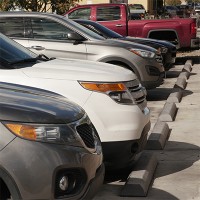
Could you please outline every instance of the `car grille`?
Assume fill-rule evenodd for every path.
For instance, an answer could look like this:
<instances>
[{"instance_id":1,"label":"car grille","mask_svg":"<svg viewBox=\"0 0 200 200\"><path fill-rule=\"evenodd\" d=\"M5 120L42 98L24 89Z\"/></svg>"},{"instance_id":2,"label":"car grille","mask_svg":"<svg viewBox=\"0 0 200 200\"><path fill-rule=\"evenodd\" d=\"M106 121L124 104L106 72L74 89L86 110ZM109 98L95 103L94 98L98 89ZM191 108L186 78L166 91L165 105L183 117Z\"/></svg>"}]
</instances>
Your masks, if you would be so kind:
<instances>
[{"instance_id":1,"label":"car grille","mask_svg":"<svg viewBox=\"0 0 200 200\"><path fill-rule=\"evenodd\" d=\"M158 63L162 63L163 62L163 58L162 55L158 54L157 53L155 58Z\"/></svg>"},{"instance_id":2,"label":"car grille","mask_svg":"<svg viewBox=\"0 0 200 200\"><path fill-rule=\"evenodd\" d=\"M141 85L138 79L135 80L127 82L125 82L125 84L132 96L136 104L140 106L139 107L143 110L147 105L146 97L147 93L145 88Z\"/></svg>"},{"instance_id":3,"label":"car grille","mask_svg":"<svg viewBox=\"0 0 200 200\"><path fill-rule=\"evenodd\" d=\"M79 125L76 127L77 132L83 141L85 143L86 147L91 148L93 148L91 149L95 148L95 141L93 131L92 125L90 125L86 123Z\"/></svg>"}]
</instances>

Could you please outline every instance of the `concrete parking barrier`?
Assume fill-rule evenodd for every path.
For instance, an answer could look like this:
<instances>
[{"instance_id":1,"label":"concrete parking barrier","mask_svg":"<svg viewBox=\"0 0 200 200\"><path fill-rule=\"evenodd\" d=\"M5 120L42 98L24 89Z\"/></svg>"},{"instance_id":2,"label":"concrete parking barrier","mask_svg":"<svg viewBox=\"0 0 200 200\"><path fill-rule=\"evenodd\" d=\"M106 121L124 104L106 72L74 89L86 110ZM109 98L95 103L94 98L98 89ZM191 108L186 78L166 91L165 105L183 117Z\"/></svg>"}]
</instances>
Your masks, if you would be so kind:
<instances>
[{"instance_id":1,"label":"concrete parking barrier","mask_svg":"<svg viewBox=\"0 0 200 200\"><path fill-rule=\"evenodd\" d=\"M191 72L192 68L192 60L187 60L182 70L184 72Z\"/></svg>"},{"instance_id":2,"label":"concrete parking barrier","mask_svg":"<svg viewBox=\"0 0 200 200\"><path fill-rule=\"evenodd\" d=\"M160 122L158 121L155 125L147 141L146 148L148 150L160 150L164 149L165 144L169 137L170 131L168 124L165 122Z\"/></svg>"},{"instance_id":3,"label":"concrete parking barrier","mask_svg":"<svg viewBox=\"0 0 200 200\"><path fill-rule=\"evenodd\" d=\"M193 63L193 60L187 60L185 64L190 64L192 67Z\"/></svg>"},{"instance_id":4,"label":"concrete parking barrier","mask_svg":"<svg viewBox=\"0 0 200 200\"><path fill-rule=\"evenodd\" d=\"M172 103L166 102L163 108L163 109L160 114L158 118L159 121L168 122L174 121L176 113L177 113L177 108L175 103Z\"/></svg>"},{"instance_id":5,"label":"concrete parking barrier","mask_svg":"<svg viewBox=\"0 0 200 200\"><path fill-rule=\"evenodd\" d=\"M187 80L189 78L190 74L190 72L186 71L184 72L182 72L180 73L178 78L183 78Z\"/></svg>"},{"instance_id":6,"label":"concrete parking barrier","mask_svg":"<svg viewBox=\"0 0 200 200\"><path fill-rule=\"evenodd\" d=\"M183 93L182 89L180 89L178 88L177 90L171 93L167 99L167 102L170 103L180 103L183 95Z\"/></svg>"},{"instance_id":7,"label":"concrete parking barrier","mask_svg":"<svg viewBox=\"0 0 200 200\"><path fill-rule=\"evenodd\" d=\"M134 197L138 196L143 197L147 196L148 190L153 177L154 172L155 172L158 161L155 155L151 153L145 153L142 153L135 166L129 176L126 182L121 191L120 196L123 197Z\"/></svg>"},{"instance_id":8,"label":"concrete parking barrier","mask_svg":"<svg viewBox=\"0 0 200 200\"><path fill-rule=\"evenodd\" d=\"M174 88L176 88L185 89L187 84L186 79L184 78L177 78L177 80L174 86Z\"/></svg>"}]
</instances>

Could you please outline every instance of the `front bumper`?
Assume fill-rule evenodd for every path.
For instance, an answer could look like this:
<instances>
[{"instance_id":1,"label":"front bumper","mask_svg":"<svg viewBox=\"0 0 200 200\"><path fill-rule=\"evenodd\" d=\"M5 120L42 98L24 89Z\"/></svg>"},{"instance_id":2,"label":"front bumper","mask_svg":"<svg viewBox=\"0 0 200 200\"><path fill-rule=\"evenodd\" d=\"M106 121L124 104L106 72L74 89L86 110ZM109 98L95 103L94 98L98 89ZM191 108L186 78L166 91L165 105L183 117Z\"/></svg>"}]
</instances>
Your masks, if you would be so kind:
<instances>
[{"instance_id":1,"label":"front bumper","mask_svg":"<svg viewBox=\"0 0 200 200\"><path fill-rule=\"evenodd\" d=\"M143 150L146 144L147 140L147 136L150 129L150 121L144 128L143 130L140 138L136 140L119 142L103 142L102 144L104 156L104 162L107 169L119 169L127 167L134 161L135 156Z\"/></svg>"},{"instance_id":2,"label":"front bumper","mask_svg":"<svg viewBox=\"0 0 200 200\"><path fill-rule=\"evenodd\" d=\"M173 67L176 60L176 52L172 52L170 53L171 52L164 54L163 57L163 63L165 70L168 70Z\"/></svg>"},{"instance_id":3,"label":"front bumper","mask_svg":"<svg viewBox=\"0 0 200 200\"><path fill-rule=\"evenodd\" d=\"M166 76L166 72L164 71L165 72L161 72L157 80L155 81L150 81L152 82L147 81L143 81L142 84L146 89L153 89L157 87L158 87L163 84L164 80L164 79Z\"/></svg>"},{"instance_id":4,"label":"front bumper","mask_svg":"<svg viewBox=\"0 0 200 200\"><path fill-rule=\"evenodd\" d=\"M15 189L11 188L11 191L15 191L11 194L13 199L23 199L49 199L69 199L81 199L83 196L92 198L96 193L103 182L104 174L104 167L102 164L102 154L89 153L86 149L67 145L61 145L37 142L29 141L18 138L16 138L0 152L0 172L2 170L6 172L6 176L5 178L8 188L15 186ZM63 196L58 190L57 184L59 175L60 173L69 174L76 174L77 180L76 188L68 194ZM1 127L2 130L10 134L9 131ZM15 196L16 190L21 195ZM12 180L15 184L9 185L12 182L8 180Z\"/></svg>"},{"instance_id":5,"label":"front bumper","mask_svg":"<svg viewBox=\"0 0 200 200\"><path fill-rule=\"evenodd\" d=\"M140 138L143 130L146 125L150 120L150 110L146 107L142 110L139 105L140 104L134 105L127 105L119 104L106 95L101 93L93 92L90 97L86 103L83 107L87 113L95 127L97 131L102 142L109 142L130 141L135 140Z\"/></svg>"},{"instance_id":6,"label":"front bumper","mask_svg":"<svg viewBox=\"0 0 200 200\"><path fill-rule=\"evenodd\" d=\"M134 64L137 66L135 67L132 66L134 72L134 69L138 71L135 71L136 74L144 87L146 87L146 89L152 89L157 87L162 84L163 81L161 79L162 75L165 71L164 66L160 63L157 62L156 59L147 59L141 58L137 60L136 60ZM136 62L137 61L139 62Z\"/></svg>"}]
</instances>

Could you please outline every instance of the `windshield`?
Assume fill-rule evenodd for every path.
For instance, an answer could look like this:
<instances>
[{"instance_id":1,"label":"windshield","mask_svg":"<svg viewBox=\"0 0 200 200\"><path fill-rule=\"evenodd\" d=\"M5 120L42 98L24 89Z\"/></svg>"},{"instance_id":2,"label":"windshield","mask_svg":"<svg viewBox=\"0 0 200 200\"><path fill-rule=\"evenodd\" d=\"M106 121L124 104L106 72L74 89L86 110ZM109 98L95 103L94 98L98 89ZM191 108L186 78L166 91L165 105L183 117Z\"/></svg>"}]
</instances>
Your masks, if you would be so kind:
<instances>
[{"instance_id":1,"label":"windshield","mask_svg":"<svg viewBox=\"0 0 200 200\"><path fill-rule=\"evenodd\" d=\"M21 45L16 42L12 40L0 33L0 63L8 64L20 62L22 60L29 60L37 58L37 55L27 49Z\"/></svg>"},{"instance_id":2,"label":"windshield","mask_svg":"<svg viewBox=\"0 0 200 200\"><path fill-rule=\"evenodd\" d=\"M89 36L90 37L94 38L95 39L102 40L106 39L105 38L92 31L87 28L86 28L83 26L77 23L72 20L71 20L64 16L63 19L65 20L74 27L78 30L80 30L80 32L82 32Z\"/></svg>"},{"instance_id":3,"label":"windshield","mask_svg":"<svg viewBox=\"0 0 200 200\"><path fill-rule=\"evenodd\" d=\"M144 9L143 5L139 4L131 4L129 5L130 9L134 10L143 9Z\"/></svg>"}]
</instances>

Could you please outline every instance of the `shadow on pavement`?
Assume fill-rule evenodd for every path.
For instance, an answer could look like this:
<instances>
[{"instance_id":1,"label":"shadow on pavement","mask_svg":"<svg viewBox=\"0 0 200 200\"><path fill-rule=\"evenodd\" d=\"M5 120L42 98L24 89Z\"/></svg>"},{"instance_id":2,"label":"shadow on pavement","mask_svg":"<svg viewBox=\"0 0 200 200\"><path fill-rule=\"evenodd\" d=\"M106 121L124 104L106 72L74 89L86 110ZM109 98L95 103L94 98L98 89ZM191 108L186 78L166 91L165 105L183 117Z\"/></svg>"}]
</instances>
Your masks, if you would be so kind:
<instances>
[{"instance_id":1,"label":"shadow on pavement","mask_svg":"<svg viewBox=\"0 0 200 200\"><path fill-rule=\"evenodd\" d=\"M200 148L200 147L192 144L183 142L167 141L165 148L163 151L150 151L156 155L159 162L155 175L155 178L170 175L186 169L190 167L196 162L200 160L199 154Z\"/></svg>"},{"instance_id":2,"label":"shadow on pavement","mask_svg":"<svg viewBox=\"0 0 200 200\"><path fill-rule=\"evenodd\" d=\"M165 200L178 200L178 198L169 193L159 189L152 188L148 193L147 197L121 197L119 196L122 186L120 185L110 184L108 185L103 185L99 193L97 193L97 195L93 200L129 200Z\"/></svg>"},{"instance_id":3,"label":"shadow on pavement","mask_svg":"<svg viewBox=\"0 0 200 200\"><path fill-rule=\"evenodd\" d=\"M180 74L182 71L167 71L166 74L166 78L177 78Z\"/></svg>"},{"instance_id":4,"label":"shadow on pavement","mask_svg":"<svg viewBox=\"0 0 200 200\"><path fill-rule=\"evenodd\" d=\"M150 153L155 154L158 160L158 165L154 175L154 179L172 174L177 173L190 167L199 160L199 153L200 147L192 144L181 142L167 141L167 143L164 150L144 150ZM112 171L106 172L105 181L100 192L95 199L97 200L104 199L109 199L113 200L122 199L130 199L130 197L119 197L120 192L128 177L132 169L124 169L120 171L119 170L114 172ZM148 191L147 197L145 197L145 200L178 200L178 198L167 192L154 188L153 189L151 184ZM135 199L139 200L140 199L144 199L144 197L131 197L131 199ZM134 164L131 168L134 169Z\"/></svg>"},{"instance_id":5,"label":"shadow on pavement","mask_svg":"<svg viewBox=\"0 0 200 200\"><path fill-rule=\"evenodd\" d=\"M147 101L160 101L167 100L167 99L171 93L177 92L179 90L176 88L155 88L157 89L147 90ZM183 90L184 97L185 96L193 94L191 93L194 93L189 90Z\"/></svg>"},{"instance_id":6,"label":"shadow on pavement","mask_svg":"<svg viewBox=\"0 0 200 200\"><path fill-rule=\"evenodd\" d=\"M185 56L183 57L177 57L176 59L176 63L174 64L179 65L181 65L186 64L184 63L188 60L192 60L193 62L193 64L200 64L200 56Z\"/></svg>"}]
</instances>

